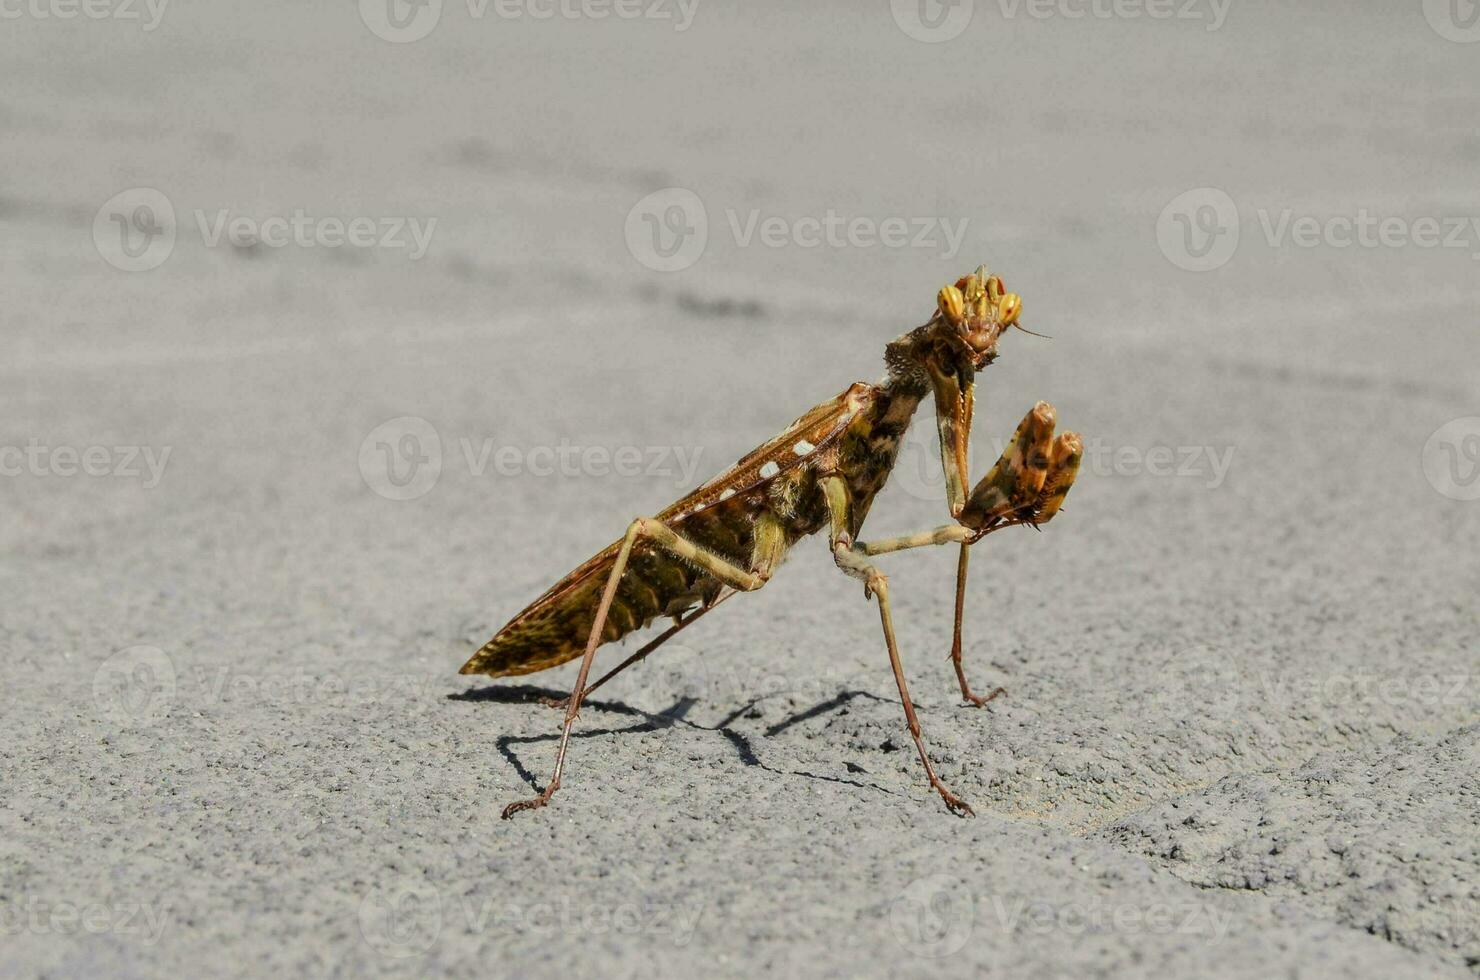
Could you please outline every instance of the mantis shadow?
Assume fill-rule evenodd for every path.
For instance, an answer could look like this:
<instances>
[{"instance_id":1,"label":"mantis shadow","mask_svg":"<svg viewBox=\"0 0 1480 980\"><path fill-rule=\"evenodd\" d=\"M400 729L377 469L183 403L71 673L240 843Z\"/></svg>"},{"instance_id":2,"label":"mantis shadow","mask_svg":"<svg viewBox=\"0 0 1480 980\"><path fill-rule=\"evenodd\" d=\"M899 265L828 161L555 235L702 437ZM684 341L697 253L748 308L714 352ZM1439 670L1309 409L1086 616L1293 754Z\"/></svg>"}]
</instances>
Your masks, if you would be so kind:
<instances>
[{"instance_id":1,"label":"mantis shadow","mask_svg":"<svg viewBox=\"0 0 1480 980\"><path fill-rule=\"evenodd\" d=\"M756 754L750 736L732 727L735 721L750 712L756 705L774 695L765 695L751 699L733 710L713 726L687 720L689 713L698 702L696 698L680 697L668 708L655 712L645 711L620 701L591 698L582 701L582 707L642 719L639 723L619 728L609 727L571 731L573 740L613 735L648 733L682 724L692 729L719 733L734 747L741 764L778 775L789 775L871 789L891 795L902 795L876 784L800 770L782 770L764 764ZM535 685L519 684L490 686L448 694L448 700L510 704L541 704L562 698L568 693ZM833 697L790 715L765 729L762 737L772 737L800 723L840 709L858 697L881 702L890 700L862 690L845 690ZM558 741L561 735L557 732L524 736L503 735L496 739L495 746L524 782L537 792L542 791L534 775L525 767L513 747L518 745Z\"/></svg>"}]
</instances>

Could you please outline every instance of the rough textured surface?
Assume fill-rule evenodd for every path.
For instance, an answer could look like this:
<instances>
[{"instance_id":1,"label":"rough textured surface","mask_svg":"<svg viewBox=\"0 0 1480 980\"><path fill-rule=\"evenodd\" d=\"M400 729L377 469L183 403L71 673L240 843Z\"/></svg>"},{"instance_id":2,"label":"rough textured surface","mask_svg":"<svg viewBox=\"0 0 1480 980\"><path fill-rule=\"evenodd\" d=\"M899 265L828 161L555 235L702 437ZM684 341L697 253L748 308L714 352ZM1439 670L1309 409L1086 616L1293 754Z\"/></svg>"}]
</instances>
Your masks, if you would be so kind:
<instances>
[{"instance_id":1,"label":"rough textured surface","mask_svg":"<svg viewBox=\"0 0 1480 980\"><path fill-rule=\"evenodd\" d=\"M22 472L0 483L0 976L679 974L1412 977L1473 975L1480 960L1477 621L1480 503L1439 493L1433 432L1480 411L1474 250L1393 246L1340 248L1272 243L1259 216L1472 216L1480 61L1433 30L1416 4L1333 9L1238 5L1222 23L1030 16L983 2L960 39L925 45L896 29L888 4L701 5L687 31L648 21L475 21L456 3L428 39L397 45L373 37L349 5L180 4L149 33L124 23L20 17L0 39L0 121L5 141L0 447L142 447L166 461L159 478ZM984 259L1026 298L1024 323L1055 338L1008 337L976 411L978 468L1038 397L1086 436L1092 455L1065 512L1042 534L997 535L976 555L967 635L970 676L1011 692L982 711L960 706L947 662L952 556L936 551L886 559L912 691L941 774L979 813L953 819L923 783L870 606L819 547L802 547L767 589L731 602L599 694L582 719L557 805L505 824L497 811L548 778L558 717L531 698L567 690L575 665L507 684L457 677L457 666L509 616L595 549L853 380L877 378L883 342L920 321L937 287ZM297 207L318 215L439 218L426 258L386 249L207 245L194 215L290 216ZM740 245L747 216L968 219L962 249ZM166 193L181 224L173 254L155 271L128 274L105 265L91 237L93 214L116 192L141 185ZM634 261L623 222L642 195L676 184L706 203L710 245L691 269L660 275ZM1215 271L1183 272L1158 247L1158 214L1184 190L1225 189L1243 217L1237 254ZM944 512L928 423L917 428L868 525L875 536L938 524ZM405 501L383 465L408 431L396 418L420 418L440 438L440 479ZM616 475L589 459L540 476L562 446L643 452L643 473ZM1447 444L1464 478L1465 422Z\"/></svg>"},{"instance_id":2,"label":"rough textured surface","mask_svg":"<svg viewBox=\"0 0 1480 980\"><path fill-rule=\"evenodd\" d=\"M1416 949L1443 951L1471 965L1480 964L1480 896L1473 877L1480 853L1476 832L1480 731L1472 725L1442 738L1401 735L1386 744L1317 755L1294 771L1273 771L1227 776L1212 787L1172 799L1117 822L1098 836L1156 857L1181 878L1200 887L1252 891L1317 910L1337 922Z\"/></svg>"}]
</instances>

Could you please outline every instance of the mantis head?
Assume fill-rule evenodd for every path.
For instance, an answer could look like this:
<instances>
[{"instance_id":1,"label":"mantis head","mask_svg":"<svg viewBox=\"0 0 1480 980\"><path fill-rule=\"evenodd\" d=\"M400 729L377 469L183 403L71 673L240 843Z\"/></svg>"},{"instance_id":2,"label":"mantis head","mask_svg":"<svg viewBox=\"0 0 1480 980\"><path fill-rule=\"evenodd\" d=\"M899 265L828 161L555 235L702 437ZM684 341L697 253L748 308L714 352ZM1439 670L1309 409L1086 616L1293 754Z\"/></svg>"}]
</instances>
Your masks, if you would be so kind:
<instances>
[{"instance_id":1,"label":"mantis head","mask_svg":"<svg viewBox=\"0 0 1480 980\"><path fill-rule=\"evenodd\" d=\"M996 359L998 339L1009 327L1017 327L1022 303L1018 294L1007 292L1001 279L982 267L938 291L937 309L929 322L892 344L886 360L904 372L918 371L923 386L933 390L948 496L954 513L958 515L965 504L969 441L973 412L975 374Z\"/></svg>"},{"instance_id":2,"label":"mantis head","mask_svg":"<svg viewBox=\"0 0 1480 980\"><path fill-rule=\"evenodd\" d=\"M938 333L945 345L968 364L973 371L984 367L996 357L998 340L1008 327L1017 326L1022 301L1018 294L1007 292L1000 277L989 274L984 264L973 273L941 289L937 298L939 328Z\"/></svg>"}]
</instances>

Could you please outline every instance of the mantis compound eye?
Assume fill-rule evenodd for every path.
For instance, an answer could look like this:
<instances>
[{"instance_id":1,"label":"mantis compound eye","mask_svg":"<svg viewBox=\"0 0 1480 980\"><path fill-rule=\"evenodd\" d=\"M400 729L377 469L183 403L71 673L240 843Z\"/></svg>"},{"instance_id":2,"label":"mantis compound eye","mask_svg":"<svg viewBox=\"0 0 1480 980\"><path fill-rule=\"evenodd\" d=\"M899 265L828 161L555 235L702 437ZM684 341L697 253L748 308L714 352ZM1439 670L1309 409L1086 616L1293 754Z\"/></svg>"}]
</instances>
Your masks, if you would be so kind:
<instances>
[{"instance_id":1,"label":"mantis compound eye","mask_svg":"<svg viewBox=\"0 0 1480 980\"><path fill-rule=\"evenodd\" d=\"M960 289L953 285L947 285L941 289L938 295L938 307L942 315L954 325L958 326L962 323L965 313L965 299Z\"/></svg>"},{"instance_id":2,"label":"mantis compound eye","mask_svg":"<svg viewBox=\"0 0 1480 980\"><path fill-rule=\"evenodd\" d=\"M999 320L1005 326L1015 325L1021 311L1021 300L1019 295L1014 293L1006 293L1001 299L999 306Z\"/></svg>"}]
</instances>

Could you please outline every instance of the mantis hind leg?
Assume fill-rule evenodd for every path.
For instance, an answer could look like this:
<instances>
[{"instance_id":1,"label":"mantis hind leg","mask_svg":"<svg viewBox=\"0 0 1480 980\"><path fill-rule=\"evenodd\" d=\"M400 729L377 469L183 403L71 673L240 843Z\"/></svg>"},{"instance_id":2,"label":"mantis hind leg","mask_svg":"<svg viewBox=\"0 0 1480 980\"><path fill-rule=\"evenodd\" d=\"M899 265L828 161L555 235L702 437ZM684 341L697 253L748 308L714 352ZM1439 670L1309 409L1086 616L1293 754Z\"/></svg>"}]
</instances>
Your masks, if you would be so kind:
<instances>
[{"instance_id":1,"label":"mantis hind leg","mask_svg":"<svg viewBox=\"0 0 1480 980\"><path fill-rule=\"evenodd\" d=\"M560 787L570 737L582 700L588 691L587 682L596 649L600 646L607 617L634 547L644 540L682 560L696 565L732 589L739 591L756 591L770 578L773 562L768 550L753 570L747 570L708 551L658 521L648 518L637 518L629 526L609 576L594 619L575 684L567 700L554 771L545 789L536 797L511 803L503 810L502 819L508 819L518 812L544 807ZM758 530L756 547L758 556L766 549L774 549L780 539L769 521L763 520ZM659 639L658 643L682 627L683 623Z\"/></svg>"}]
</instances>

